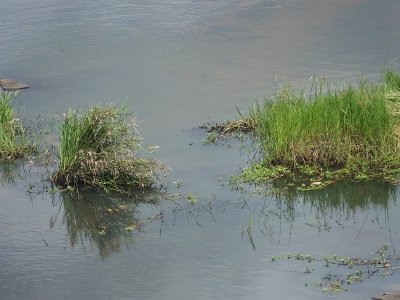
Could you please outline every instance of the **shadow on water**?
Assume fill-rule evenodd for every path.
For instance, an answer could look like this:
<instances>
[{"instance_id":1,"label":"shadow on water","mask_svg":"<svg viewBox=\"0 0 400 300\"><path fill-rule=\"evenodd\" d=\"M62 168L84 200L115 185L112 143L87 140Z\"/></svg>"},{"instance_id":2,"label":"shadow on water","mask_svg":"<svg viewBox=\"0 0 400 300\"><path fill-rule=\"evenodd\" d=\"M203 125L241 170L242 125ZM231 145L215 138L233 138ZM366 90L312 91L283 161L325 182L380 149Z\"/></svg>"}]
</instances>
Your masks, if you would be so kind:
<instances>
[{"instance_id":1,"label":"shadow on water","mask_svg":"<svg viewBox=\"0 0 400 300\"><path fill-rule=\"evenodd\" d=\"M141 224L138 215L138 206L143 202L156 204L158 200L158 195L140 193L128 199L117 196L94 193L87 193L78 195L70 192L61 192L58 199L53 198L53 206L60 206L57 215L53 216L50 221L50 228L54 227L61 213L62 215L62 223L65 225L69 238L72 249L80 244L85 251L92 251L97 249L100 256L103 260L110 256L115 252L119 252L123 246L127 247L134 242L136 235L134 234L140 232Z\"/></svg>"}]
</instances>

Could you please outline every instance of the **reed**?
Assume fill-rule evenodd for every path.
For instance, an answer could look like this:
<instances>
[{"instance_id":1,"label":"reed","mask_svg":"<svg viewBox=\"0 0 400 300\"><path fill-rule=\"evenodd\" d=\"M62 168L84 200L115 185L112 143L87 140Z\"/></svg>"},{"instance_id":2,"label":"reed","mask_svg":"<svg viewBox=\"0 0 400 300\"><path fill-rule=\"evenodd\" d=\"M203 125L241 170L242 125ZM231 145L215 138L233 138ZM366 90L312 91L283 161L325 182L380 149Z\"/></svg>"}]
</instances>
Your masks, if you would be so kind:
<instances>
[{"instance_id":1,"label":"reed","mask_svg":"<svg viewBox=\"0 0 400 300\"><path fill-rule=\"evenodd\" d=\"M83 187L99 189L108 192L113 191L128 194L137 189L145 189L152 186L156 177L157 165L153 160L141 158L138 153L141 148L140 139L135 120L127 121L126 108L110 105L105 107L95 106L87 111L82 117L77 111L70 110L66 116L60 128L59 164L57 172L53 174L52 179L58 186L77 189Z\"/></svg>"}]
</instances>

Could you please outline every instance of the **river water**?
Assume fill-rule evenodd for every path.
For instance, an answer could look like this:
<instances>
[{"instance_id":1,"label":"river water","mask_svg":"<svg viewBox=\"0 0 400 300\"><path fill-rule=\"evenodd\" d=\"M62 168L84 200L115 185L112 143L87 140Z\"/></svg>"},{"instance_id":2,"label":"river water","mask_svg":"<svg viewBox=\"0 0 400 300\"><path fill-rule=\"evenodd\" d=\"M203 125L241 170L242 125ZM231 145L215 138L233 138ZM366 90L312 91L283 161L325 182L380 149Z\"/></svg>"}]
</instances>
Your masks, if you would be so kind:
<instances>
[{"instance_id":1,"label":"river water","mask_svg":"<svg viewBox=\"0 0 400 300\"><path fill-rule=\"evenodd\" d=\"M250 157L235 141L218 146L202 146L203 133L192 128L208 121L221 121L237 117L237 108L244 111L248 104L273 92L275 78L280 82L305 82L314 74L323 75L339 83L363 77L377 79L385 64L396 69L400 54L400 2L396 0L290 0L230 0L208 1L179 0L121 1L0 0L0 77L16 79L28 83L32 88L23 91L14 103L20 117L25 119L50 118L66 112L68 108L85 108L96 103L125 102L140 120L145 143L159 145L160 149L155 157L171 168L167 182L170 193L192 194L198 202L192 204L181 197L172 201L163 198L156 204L133 204L113 196L83 195L84 201L80 203L67 194L42 192L38 183L47 173L41 168L27 164L5 164L1 165L0 214L0 299L326 299L320 287L305 287L305 282L316 282L329 275L346 274L346 269L288 261L271 262L272 256L299 252L320 257L327 255L358 256L366 257L385 243L389 243L389 252L395 255L400 243L399 192L397 187L380 183L349 183L339 184L319 192L303 193L293 191L280 195L270 193L272 186L253 194L230 188L226 183L229 175L237 173ZM368 299L385 291L399 288L399 274L386 277L379 275L350 286L348 291L332 297L343 299ZM145 201L150 195L137 195ZM183 181L179 188L172 181ZM304 274L307 267L315 270Z\"/></svg>"}]
</instances>

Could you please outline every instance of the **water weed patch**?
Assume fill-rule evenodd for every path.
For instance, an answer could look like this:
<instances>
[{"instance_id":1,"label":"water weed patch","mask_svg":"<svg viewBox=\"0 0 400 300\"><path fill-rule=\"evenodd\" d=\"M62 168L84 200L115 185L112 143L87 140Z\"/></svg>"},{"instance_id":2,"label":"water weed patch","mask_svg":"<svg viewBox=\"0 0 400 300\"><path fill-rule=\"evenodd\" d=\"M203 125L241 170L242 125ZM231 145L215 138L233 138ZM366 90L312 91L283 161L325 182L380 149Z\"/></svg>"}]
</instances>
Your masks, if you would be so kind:
<instances>
[{"instance_id":1,"label":"water weed patch","mask_svg":"<svg viewBox=\"0 0 400 300\"><path fill-rule=\"evenodd\" d=\"M273 256L271 261L275 262L283 260L295 260L309 264L304 269L303 273L309 274L314 272L314 268L310 266L316 267L320 264L319 268L323 268L328 269L334 266L336 274L332 274L333 271L328 272L321 280L306 282L304 286L309 287L317 286L321 288L323 293L332 294L346 291L351 285L362 282L376 275L379 275L384 277L391 276L394 272L398 270L397 264L399 259L393 255L388 254L389 245L385 244L376 251L365 258L349 257L340 257L336 255L319 258L314 257L308 254L288 254L280 256Z\"/></svg>"}]
</instances>

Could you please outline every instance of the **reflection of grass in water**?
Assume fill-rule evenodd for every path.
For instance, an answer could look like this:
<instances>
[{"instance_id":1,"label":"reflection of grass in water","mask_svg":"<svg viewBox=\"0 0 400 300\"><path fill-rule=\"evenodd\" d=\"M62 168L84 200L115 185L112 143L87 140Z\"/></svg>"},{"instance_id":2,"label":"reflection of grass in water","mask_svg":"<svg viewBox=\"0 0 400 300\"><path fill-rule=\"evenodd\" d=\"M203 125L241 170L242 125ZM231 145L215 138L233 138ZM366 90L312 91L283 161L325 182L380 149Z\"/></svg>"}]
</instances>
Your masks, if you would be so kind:
<instances>
[{"instance_id":1,"label":"reflection of grass in water","mask_svg":"<svg viewBox=\"0 0 400 300\"><path fill-rule=\"evenodd\" d=\"M343 183L332 185L322 190L300 191L293 189L288 190L285 194L286 201L295 201L301 199L304 204L308 204L323 214L326 214L333 211L339 212L341 214L349 217L357 212L357 210L364 210L372 207L387 210L390 202L396 202L396 187L388 183L359 183L343 182Z\"/></svg>"},{"instance_id":2,"label":"reflection of grass in water","mask_svg":"<svg viewBox=\"0 0 400 300\"><path fill-rule=\"evenodd\" d=\"M73 193L61 193L61 197L64 214L63 219L69 235L71 247L73 247L80 243L84 246L88 240L91 246L98 249L100 255L103 259L120 250L122 246L127 244L133 241L133 237L132 232L140 230L140 224L137 218L137 208L140 198L135 201L125 201L119 198L107 197L97 194L77 195ZM56 218L51 221L54 226Z\"/></svg>"},{"instance_id":3,"label":"reflection of grass in water","mask_svg":"<svg viewBox=\"0 0 400 300\"><path fill-rule=\"evenodd\" d=\"M373 218L369 212L375 212L378 218L373 222L379 222L379 215L384 214L386 222L390 221L387 217L389 208L392 204L396 203L397 191L396 187L387 183L361 183L342 182L333 185L322 190L306 191L300 191L294 188L279 190L274 192L274 201L266 201L260 212L259 228L263 235L272 240L276 237L276 229L284 225L289 226L289 237L296 222L296 220L300 215L303 220L306 212L306 219L304 223L321 231L328 231L333 227L331 223L344 225L346 221L351 219L357 214L361 214ZM278 239L280 239L281 230L279 233Z\"/></svg>"},{"instance_id":4,"label":"reflection of grass in water","mask_svg":"<svg viewBox=\"0 0 400 300\"><path fill-rule=\"evenodd\" d=\"M12 184L16 183L17 179L22 177L21 176L21 164L17 162L5 161L0 161L0 182L3 183L8 184Z\"/></svg>"},{"instance_id":5,"label":"reflection of grass in water","mask_svg":"<svg viewBox=\"0 0 400 300\"><path fill-rule=\"evenodd\" d=\"M309 223L305 220L304 224L311 226L319 230L330 230L329 219L336 218L335 224L345 226L344 222L350 220L355 223L355 214L365 214L365 221L370 218L375 222L379 220L370 215L371 211L384 214L386 224L391 232L389 220L389 208L396 203L397 193L397 188L389 183L360 183L342 182L321 190L305 191L300 191L294 188L284 190L279 189L275 200L276 211L263 209L262 212L266 218L275 217L274 223L289 223L290 231L295 225L295 220L302 211L308 218L315 218L316 223ZM387 254L388 245L384 244L375 254L363 258L349 257L339 257L335 255L318 258L307 254L287 254L280 256L273 256L272 261L283 259L293 259L314 264L305 267L301 272L312 273L318 262L322 263L317 273L326 268L327 274L318 280L305 283L306 286L319 286L324 293L335 293L347 290L351 284L363 281L375 275L387 276L392 274L392 267L398 264L398 258L394 255Z\"/></svg>"}]
</instances>

